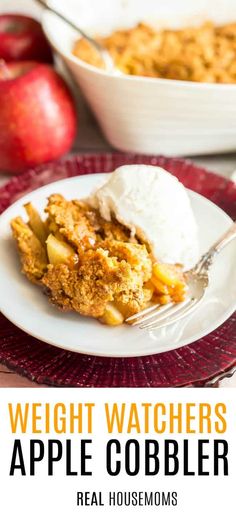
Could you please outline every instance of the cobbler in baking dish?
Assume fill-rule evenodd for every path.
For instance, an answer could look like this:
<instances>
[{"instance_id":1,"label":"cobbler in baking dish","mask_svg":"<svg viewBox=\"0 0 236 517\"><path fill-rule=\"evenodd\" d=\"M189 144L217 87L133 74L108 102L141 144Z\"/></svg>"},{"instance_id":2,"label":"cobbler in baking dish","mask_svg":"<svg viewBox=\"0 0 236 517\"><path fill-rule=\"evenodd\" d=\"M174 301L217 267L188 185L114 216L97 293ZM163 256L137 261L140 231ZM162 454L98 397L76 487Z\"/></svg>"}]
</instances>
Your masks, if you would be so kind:
<instances>
[{"instance_id":1,"label":"cobbler in baking dish","mask_svg":"<svg viewBox=\"0 0 236 517\"><path fill-rule=\"evenodd\" d=\"M111 54L117 67L125 74L158 78L211 83L236 83L236 23L227 24L222 26L216 26L209 21L201 26L193 27L185 27L179 30L167 29L156 29L145 23L141 23L130 29L116 31L104 38L97 38L108 50ZM76 41L72 50L74 55L86 62L103 69L104 63L96 51L85 39L82 38Z\"/></svg>"}]
</instances>

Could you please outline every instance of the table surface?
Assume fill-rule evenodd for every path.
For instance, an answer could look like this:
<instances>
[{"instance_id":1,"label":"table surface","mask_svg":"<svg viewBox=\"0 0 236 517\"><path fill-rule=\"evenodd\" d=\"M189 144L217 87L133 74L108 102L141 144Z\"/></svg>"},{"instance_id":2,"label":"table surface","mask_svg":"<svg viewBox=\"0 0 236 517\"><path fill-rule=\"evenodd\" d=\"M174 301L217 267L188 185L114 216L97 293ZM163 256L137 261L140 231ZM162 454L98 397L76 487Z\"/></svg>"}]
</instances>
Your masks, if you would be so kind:
<instances>
[{"instance_id":1,"label":"table surface","mask_svg":"<svg viewBox=\"0 0 236 517\"><path fill-rule=\"evenodd\" d=\"M77 96L77 101L79 109L79 130L73 152L101 152L110 150L111 148L102 135L92 115L86 106L80 95ZM194 163L224 176L230 178L236 170L236 154L235 154L194 157L190 158ZM39 387L39 385L11 371L0 363L0 387ZM224 379L220 384L221 387L236 387L236 373L231 379ZM11 178L6 175L0 175L0 186L4 185ZM42 384L40 387L44 387Z\"/></svg>"}]
</instances>

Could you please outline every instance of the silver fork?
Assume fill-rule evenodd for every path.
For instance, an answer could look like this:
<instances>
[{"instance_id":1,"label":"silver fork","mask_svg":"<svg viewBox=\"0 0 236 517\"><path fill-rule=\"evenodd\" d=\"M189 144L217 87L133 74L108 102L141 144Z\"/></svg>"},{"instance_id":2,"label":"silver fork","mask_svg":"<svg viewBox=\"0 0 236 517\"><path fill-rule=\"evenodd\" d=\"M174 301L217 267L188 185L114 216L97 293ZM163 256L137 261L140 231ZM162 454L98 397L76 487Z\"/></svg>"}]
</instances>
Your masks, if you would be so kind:
<instances>
[{"instance_id":1,"label":"silver fork","mask_svg":"<svg viewBox=\"0 0 236 517\"><path fill-rule=\"evenodd\" d=\"M194 268L184 273L185 279L188 286L188 296L186 300L179 303L169 303L165 305L156 304L126 319L126 322L134 326L138 326L142 329L152 330L161 328L169 325L175 323L195 310L203 298L205 291L209 284L209 270L216 255L229 243L236 237L236 221L226 233L222 236L217 241L201 258Z\"/></svg>"}]
</instances>

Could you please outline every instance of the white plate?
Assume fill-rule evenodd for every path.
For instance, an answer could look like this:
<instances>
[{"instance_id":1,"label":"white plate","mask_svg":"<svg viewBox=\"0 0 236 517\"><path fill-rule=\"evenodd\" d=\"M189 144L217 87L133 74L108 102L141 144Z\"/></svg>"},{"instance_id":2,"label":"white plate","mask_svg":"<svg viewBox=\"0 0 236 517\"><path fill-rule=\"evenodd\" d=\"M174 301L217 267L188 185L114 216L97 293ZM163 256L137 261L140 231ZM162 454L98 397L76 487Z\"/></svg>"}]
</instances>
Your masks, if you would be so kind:
<instances>
[{"instance_id":1,"label":"white plate","mask_svg":"<svg viewBox=\"0 0 236 517\"><path fill-rule=\"evenodd\" d=\"M174 349L193 342L214 330L230 316L236 308L236 271L235 267L236 251L236 241L234 241L220 254L212 268L210 286L201 305L192 315L165 329L153 332L142 331L125 325L114 328L107 327L92 319L82 317L77 314L63 314L49 304L39 287L32 285L20 272L19 260L11 234L9 223L11 219L18 215L25 216L22 205L28 201L32 201L42 214L48 195L56 192L61 193L67 198L82 198L88 195L95 186L105 177L101 174L97 174L68 179L53 183L28 194L11 206L0 218L0 309L5 316L17 326L33 336L48 343L71 351L102 356L124 357L141 356L163 352ZM189 190L189 193L199 229L200 243L200 252L204 252L230 225L232 221L223 211L203 197Z\"/></svg>"}]
</instances>

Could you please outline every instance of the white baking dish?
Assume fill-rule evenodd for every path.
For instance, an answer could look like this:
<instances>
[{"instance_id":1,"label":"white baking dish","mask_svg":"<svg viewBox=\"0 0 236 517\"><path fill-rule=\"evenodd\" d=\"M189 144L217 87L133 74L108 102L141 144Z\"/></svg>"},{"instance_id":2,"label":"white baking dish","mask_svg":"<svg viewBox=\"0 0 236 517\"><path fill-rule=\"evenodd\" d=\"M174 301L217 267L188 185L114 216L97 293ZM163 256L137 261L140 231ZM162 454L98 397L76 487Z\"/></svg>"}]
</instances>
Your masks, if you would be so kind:
<instances>
[{"instance_id":1,"label":"white baking dish","mask_svg":"<svg viewBox=\"0 0 236 517\"><path fill-rule=\"evenodd\" d=\"M75 79L80 86L100 125L108 141L117 149L152 154L185 155L217 153L236 149L236 85L207 84L123 75L115 76L87 64L72 55L71 50L73 43L78 36L69 26L51 13L45 12L43 18L43 26L46 34L53 47L61 56L71 71ZM82 27L95 34L107 34L117 28L129 27L143 20L159 26L178 27L183 25L198 24L209 19L218 24L236 20L236 0L150 0L67 0L67 3L61 0L56 4Z\"/></svg>"}]
</instances>

